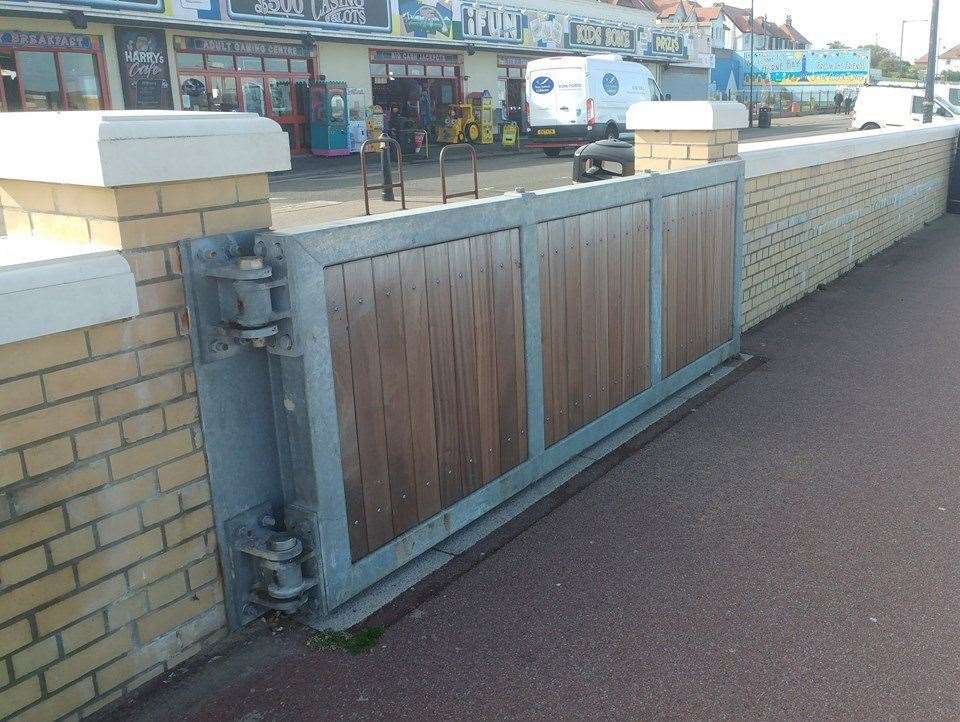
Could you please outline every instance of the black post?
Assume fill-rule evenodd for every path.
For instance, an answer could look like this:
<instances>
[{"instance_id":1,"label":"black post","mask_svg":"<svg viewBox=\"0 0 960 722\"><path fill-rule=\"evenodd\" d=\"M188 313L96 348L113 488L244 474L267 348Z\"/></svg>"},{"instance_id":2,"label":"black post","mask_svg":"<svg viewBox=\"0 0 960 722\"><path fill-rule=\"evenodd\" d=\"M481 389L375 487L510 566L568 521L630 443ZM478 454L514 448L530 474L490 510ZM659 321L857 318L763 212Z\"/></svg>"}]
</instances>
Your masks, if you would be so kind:
<instances>
[{"instance_id":1,"label":"black post","mask_svg":"<svg viewBox=\"0 0 960 722\"><path fill-rule=\"evenodd\" d=\"M933 115L937 61L938 57L938 26L939 0L933 0L931 13L930 34L926 80L926 87L923 120L925 124L932 123Z\"/></svg>"},{"instance_id":2,"label":"black post","mask_svg":"<svg viewBox=\"0 0 960 722\"><path fill-rule=\"evenodd\" d=\"M755 74L754 67L754 52L755 48L754 41L755 33L754 4L754 0L751 0L750 19L750 76L749 83L750 87L749 100L749 127L754 128L754 78Z\"/></svg>"},{"instance_id":3,"label":"black post","mask_svg":"<svg viewBox=\"0 0 960 722\"><path fill-rule=\"evenodd\" d=\"M392 176L392 156L390 144L383 142L381 145L380 155L383 181L383 187L381 193L381 197L383 201L395 201ZM380 134L381 140L389 137L385 131Z\"/></svg>"}]
</instances>

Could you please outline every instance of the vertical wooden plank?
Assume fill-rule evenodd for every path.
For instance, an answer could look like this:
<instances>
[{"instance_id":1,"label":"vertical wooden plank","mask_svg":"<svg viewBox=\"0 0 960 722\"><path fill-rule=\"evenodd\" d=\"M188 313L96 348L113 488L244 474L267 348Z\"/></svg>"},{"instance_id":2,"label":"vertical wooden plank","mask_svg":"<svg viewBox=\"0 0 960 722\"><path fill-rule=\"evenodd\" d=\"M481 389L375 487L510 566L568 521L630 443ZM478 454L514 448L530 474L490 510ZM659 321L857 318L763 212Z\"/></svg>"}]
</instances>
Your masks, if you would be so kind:
<instances>
[{"instance_id":1,"label":"vertical wooden plank","mask_svg":"<svg viewBox=\"0 0 960 722\"><path fill-rule=\"evenodd\" d=\"M677 349L678 279L679 246L678 237L678 207L676 195L664 198L664 225L662 233L663 241L663 303L662 336L663 376L667 377L676 370Z\"/></svg>"},{"instance_id":2,"label":"vertical wooden plank","mask_svg":"<svg viewBox=\"0 0 960 722\"><path fill-rule=\"evenodd\" d=\"M596 418L598 414L597 353L597 338L596 319L597 315L596 272L596 245L597 239L596 226L596 213L587 213L579 216L580 246L580 280L581 336L581 395L582 423L586 424Z\"/></svg>"},{"instance_id":3,"label":"vertical wooden plank","mask_svg":"<svg viewBox=\"0 0 960 722\"><path fill-rule=\"evenodd\" d=\"M458 404L451 304L448 251L447 244L438 244L425 249L425 262L430 339L431 361L433 369L435 421L439 459L441 506L445 508L463 496L462 473L460 458L459 409Z\"/></svg>"},{"instance_id":4,"label":"vertical wooden plank","mask_svg":"<svg viewBox=\"0 0 960 722\"><path fill-rule=\"evenodd\" d=\"M636 301L638 290L635 276L634 255L638 251L637 247L638 243L633 225L633 209L630 205L618 208L621 239L621 258L622 316L623 340L621 349L624 384L624 401L634 396L637 392L636 365L634 355L634 336L637 332Z\"/></svg>"},{"instance_id":5,"label":"vertical wooden plank","mask_svg":"<svg viewBox=\"0 0 960 722\"><path fill-rule=\"evenodd\" d=\"M464 493L469 493L482 486L482 471L479 392L477 380L477 355L473 306L472 276L469 239L462 239L447 243L449 253L454 344L453 349L456 361L456 374L461 442L460 446L462 459Z\"/></svg>"},{"instance_id":6,"label":"vertical wooden plank","mask_svg":"<svg viewBox=\"0 0 960 722\"><path fill-rule=\"evenodd\" d=\"M553 364L554 358L553 347L554 343L550 301L551 293L550 263L551 257L549 245L550 233L550 223L544 222L538 225L538 248L540 284L540 298L544 400L545 445L550 446L555 440L555 422L557 410L555 396L554 368Z\"/></svg>"},{"instance_id":7,"label":"vertical wooden plank","mask_svg":"<svg viewBox=\"0 0 960 722\"><path fill-rule=\"evenodd\" d=\"M689 209L688 193L678 194L678 333L679 349L676 369L681 369L686 365L689 351L689 336L691 305L690 291L691 287L691 255Z\"/></svg>"},{"instance_id":8,"label":"vertical wooden plank","mask_svg":"<svg viewBox=\"0 0 960 722\"><path fill-rule=\"evenodd\" d=\"M403 301L404 335L406 356L415 470L417 482L418 517L422 521L437 513L441 507L434 399L434 388L429 321L427 306L427 293L423 249L414 249L399 253Z\"/></svg>"},{"instance_id":9,"label":"vertical wooden plank","mask_svg":"<svg viewBox=\"0 0 960 722\"><path fill-rule=\"evenodd\" d=\"M504 470L512 468L519 462L516 360L516 329L514 321L514 275L511 266L510 238L508 233L500 232L490 235L490 251L493 274L494 320L498 393L498 409L501 474Z\"/></svg>"},{"instance_id":10,"label":"vertical wooden plank","mask_svg":"<svg viewBox=\"0 0 960 722\"><path fill-rule=\"evenodd\" d=\"M354 391L361 473L369 550L378 548L395 536L393 528L378 336L372 265L370 259L346 263L343 268L351 358L354 380Z\"/></svg>"},{"instance_id":11,"label":"vertical wooden plank","mask_svg":"<svg viewBox=\"0 0 960 722\"><path fill-rule=\"evenodd\" d=\"M732 269L735 239L735 215L736 211L735 184L724 184L720 190L721 202L720 216L721 220L722 258L723 256L721 283L722 294L720 303L722 311L720 315L722 341L731 339L732 313L732 288L733 284Z\"/></svg>"},{"instance_id":12,"label":"vertical wooden plank","mask_svg":"<svg viewBox=\"0 0 960 722\"><path fill-rule=\"evenodd\" d=\"M564 223L566 232L565 245L565 270L566 320L568 415L569 432L581 428L583 421L581 363L582 335L580 297L580 234L579 219L576 215L565 219Z\"/></svg>"},{"instance_id":13,"label":"vertical wooden plank","mask_svg":"<svg viewBox=\"0 0 960 722\"><path fill-rule=\"evenodd\" d=\"M372 258L379 352L380 356L384 415L393 527L396 536L414 526L419 520L413 455L403 318L402 291L400 280L399 258L396 253Z\"/></svg>"},{"instance_id":14,"label":"vertical wooden plank","mask_svg":"<svg viewBox=\"0 0 960 722\"><path fill-rule=\"evenodd\" d=\"M609 311L609 269L607 229L609 210L596 212L596 231L597 235L595 265L595 285L597 293L596 312L596 321L597 337L596 342L597 364L597 408L600 415L611 409L610 396L610 356L609 352L610 334Z\"/></svg>"},{"instance_id":15,"label":"vertical wooden plank","mask_svg":"<svg viewBox=\"0 0 960 722\"><path fill-rule=\"evenodd\" d=\"M567 369L567 336L565 279L566 271L566 227L563 219L550 221L550 298L553 345L553 364L555 389L554 393L556 414L554 442L567 435L569 428Z\"/></svg>"},{"instance_id":16,"label":"vertical wooden plank","mask_svg":"<svg viewBox=\"0 0 960 722\"><path fill-rule=\"evenodd\" d=\"M478 384L482 482L486 483L499 475L500 459L497 376L494 319L492 270L490 266L489 237L485 235L470 238L470 255L473 274L473 300L477 357L477 380Z\"/></svg>"},{"instance_id":17,"label":"vertical wooden plank","mask_svg":"<svg viewBox=\"0 0 960 722\"><path fill-rule=\"evenodd\" d=\"M345 293L342 266L324 268L327 309L329 324L332 364L336 399L342 470L347 511L347 518L352 560L356 560L366 555L368 548L364 503L353 391L353 376L351 362Z\"/></svg>"},{"instance_id":18,"label":"vertical wooden plank","mask_svg":"<svg viewBox=\"0 0 960 722\"><path fill-rule=\"evenodd\" d=\"M720 269L717 252L718 240L715 233L713 207L714 209L715 187L711 187L703 190L702 203L701 230L705 251L705 260L704 285L705 289L704 300L705 304L704 311L705 325L704 329L705 345L709 350L717 347L717 333L719 325L717 321L718 299L718 291L719 285L717 275Z\"/></svg>"},{"instance_id":19,"label":"vertical wooden plank","mask_svg":"<svg viewBox=\"0 0 960 722\"><path fill-rule=\"evenodd\" d=\"M512 229L506 232L509 237L511 256L511 267L513 274L513 286L514 300L513 309L516 369L517 424L518 428L516 460L517 465L528 457L526 368L524 322L523 286L519 229Z\"/></svg>"},{"instance_id":20,"label":"vertical wooden plank","mask_svg":"<svg viewBox=\"0 0 960 722\"><path fill-rule=\"evenodd\" d=\"M622 347L624 340L623 318L622 259L622 242L618 208L613 208L606 211L608 308L607 314L609 327L607 353L610 383L609 402L611 409L624 401L624 375L622 363Z\"/></svg>"},{"instance_id":21,"label":"vertical wooden plank","mask_svg":"<svg viewBox=\"0 0 960 722\"><path fill-rule=\"evenodd\" d=\"M634 203L634 227L637 240L637 249L634 255L634 274L637 279L638 291L635 300L636 306L637 332L633 340L637 391L645 390L649 386L650 376L649 340L650 328L649 316L650 260L650 202Z\"/></svg>"}]
</instances>

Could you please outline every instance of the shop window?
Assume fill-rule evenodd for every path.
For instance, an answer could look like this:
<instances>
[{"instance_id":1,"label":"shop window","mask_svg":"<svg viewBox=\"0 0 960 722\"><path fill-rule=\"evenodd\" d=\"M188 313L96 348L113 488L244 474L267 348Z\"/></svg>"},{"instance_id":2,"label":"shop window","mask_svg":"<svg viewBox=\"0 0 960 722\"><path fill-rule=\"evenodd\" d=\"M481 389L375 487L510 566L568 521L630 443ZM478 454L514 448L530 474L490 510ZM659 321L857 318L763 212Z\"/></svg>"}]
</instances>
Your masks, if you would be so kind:
<instances>
[{"instance_id":1,"label":"shop window","mask_svg":"<svg viewBox=\"0 0 960 722\"><path fill-rule=\"evenodd\" d=\"M308 64L307 60L299 59L291 59L289 62L290 68L290 72L295 73L301 73L305 74L308 73Z\"/></svg>"},{"instance_id":2,"label":"shop window","mask_svg":"<svg viewBox=\"0 0 960 722\"><path fill-rule=\"evenodd\" d=\"M6 51L0 50L0 78L3 84L1 97L5 100L5 108L0 108L12 111L22 110L19 93L19 87L17 81L17 71L12 51Z\"/></svg>"},{"instance_id":3,"label":"shop window","mask_svg":"<svg viewBox=\"0 0 960 722\"><path fill-rule=\"evenodd\" d=\"M101 108L100 97L100 90L95 58L91 55L78 53L61 53L60 57L66 106L70 110L97 110Z\"/></svg>"},{"instance_id":4,"label":"shop window","mask_svg":"<svg viewBox=\"0 0 960 722\"><path fill-rule=\"evenodd\" d=\"M207 55L206 60L208 69L234 69L234 61L233 56L225 55Z\"/></svg>"},{"instance_id":5,"label":"shop window","mask_svg":"<svg viewBox=\"0 0 960 722\"><path fill-rule=\"evenodd\" d=\"M423 77L425 74L423 66L419 66L409 65L408 68L408 76L413 77Z\"/></svg>"},{"instance_id":6,"label":"shop window","mask_svg":"<svg viewBox=\"0 0 960 722\"><path fill-rule=\"evenodd\" d=\"M443 77L443 66L426 66L426 75L429 77Z\"/></svg>"},{"instance_id":7,"label":"shop window","mask_svg":"<svg viewBox=\"0 0 960 722\"><path fill-rule=\"evenodd\" d=\"M406 65L391 64L388 67L388 75L395 77L404 77L407 73Z\"/></svg>"},{"instance_id":8,"label":"shop window","mask_svg":"<svg viewBox=\"0 0 960 722\"><path fill-rule=\"evenodd\" d=\"M254 71L263 71L263 65L261 57L237 56L237 66L239 70Z\"/></svg>"},{"instance_id":9,"label":"shop window","mask_svg":"<svg viewBox=\"0 0 960 722\"><path fill-rule=\"evenodd\" d=\"M266 115L265 99L263 81L261 78L242 78L243 110L246 112L251 112L262 116Z\"/></svg>"},{"instance_id":10,"label":"shop window","mask_svg":"<svg viewBox=\"0 0 960 722\"><path fill-rule=\"evenodd\" d=\"M288 64L286 58L268 58L264 58L264 64L267 72L288 72Z\"/></svg>"},{"instance_id":11,"label":"shop window","mask_svg":"<svg viewBox=\"0 0 960 722\"><path fill-rule=\"evenodd\" d=\"M386 76L387 72L387 66L384 64L370 64L370 70L371 76L375 76L379 77Z\"/></svg>"},{"instance_id":12,"label":"shop window","mask_svg":"<svg viewBox=\"0 0 960 722\"><path fill-rule=\"evenodd\" d=\"M456 68L452 66L443 66L443 73L444 77L456 77Z\"/></svg>"},{"instance_id":13,"label":"shop window","mask_svg":"<svg viewBox=\"0 0 960 722\"><path fill-rule=\"evenodd\" d=\"M290 115L292 112L292 103L290 93L290 82L286 80L282 80L275 78L269 78L270 100L275 115Z\"/></svg>"},{"instance_id":14,"label":"shop window","mask_svg":"<svg viewBox=\"0 0 960 722\"><path fill-rule=\"evenodd\" d=\"M187 68L194 69L203 68L203 55L198 53L177 53L177 66L180 68Z\"/></svg>"},{"instance_id":15,"label":"shop window","mask_svg":"<svg viewBox=\"0 0 960 722\"><path fill-rule=\"evenodd\" d=\"M18 53L19 77L24 102L23 109L29 111L62 110L60 90L54 53L48 52L37 52L27 51Z\"/></svg>"},{"instance_id":16,"label":"shop window","mask_svg":"<svg viewBox=\"0 0 960 722\"><path fill-rule=\"evenodd\" d=\"M523 78L522 68L514 67L508 68L508 74L510 78Z\"/></svg>"}]
</instances>

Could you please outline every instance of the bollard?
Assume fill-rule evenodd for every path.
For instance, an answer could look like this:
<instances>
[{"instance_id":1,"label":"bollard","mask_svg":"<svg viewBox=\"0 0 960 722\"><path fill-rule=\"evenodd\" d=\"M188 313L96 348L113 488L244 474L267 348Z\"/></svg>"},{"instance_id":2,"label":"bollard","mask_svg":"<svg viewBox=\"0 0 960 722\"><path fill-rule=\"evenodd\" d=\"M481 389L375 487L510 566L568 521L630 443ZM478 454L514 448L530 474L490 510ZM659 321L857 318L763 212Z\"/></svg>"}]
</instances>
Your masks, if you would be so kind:
<instances>
[{"instance_id":1,"label":"bollard","mask_svg":"<svg viewBox=\"0 0 960 722\"><path fill-rule=\"evenodd\" d=\"M389 144L382 142L380 151L381 157L381 163L383 179L383 186L381 196L383 201L395 201L393 188L391 150ZM385 138L390 137L383 131L380 136L381 140Z\"/></svg>"}]
</instances>

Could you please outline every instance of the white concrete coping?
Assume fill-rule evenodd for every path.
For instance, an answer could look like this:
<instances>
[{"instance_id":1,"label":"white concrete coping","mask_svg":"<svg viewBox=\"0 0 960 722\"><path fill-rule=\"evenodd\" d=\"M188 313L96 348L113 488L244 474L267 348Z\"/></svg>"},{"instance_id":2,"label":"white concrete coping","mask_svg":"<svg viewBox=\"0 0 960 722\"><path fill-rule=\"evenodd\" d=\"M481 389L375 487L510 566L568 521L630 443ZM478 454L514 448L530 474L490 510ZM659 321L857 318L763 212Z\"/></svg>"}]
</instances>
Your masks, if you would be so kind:
<instances>
[{"instance_id":1,"label":"white concrete coping","mask_svg":"<svg viewBox=\"0 0 960 722\"><path fill-rule=\"evenodd\" d=\"M67 184L108 187L252 174L290 169L290 157L287 135L275 121L254 114L176 111L72 111L66 112L0 113L0 178Z\"/></svg>"},{"instance_id":2,"label":"white concrete coping","mask_svg":"<svg viewBox=\"0 0 960 722\"><path fill-rule=\"evenodd\" d=\"M701 101L643 101L631 105L626 114L627 130L727 130L745 128L748 124L747 108L742 104L728 101L717 102Z\"/></svg>"},{"instance_id":3,"label":"white concrete coping","mask_svg":"<svg viewBox=\"0 0 960 722\"><path fill-rule=\"evenodd\" d=\"M906 129L892 128L868 131L858 131L789 139L740 144L739 153L745 162L745 177L750 178L825 164L838 161L957 137L960 123L944 123Z\"/></svg>"},{"instance_id":4,"label":"white concrete coping","mask_svg":"<svg viewBox=\"0 0 960 722\"><path fill-rule=\"evenodd\" d=\"M0 332L0 345L135 316L139 313L134 277L126 260L116 250L105 250L94 246L78 250L65 258L62 242L34 238L26 239L0 237Z\"/></svg>"}]
</instances>

